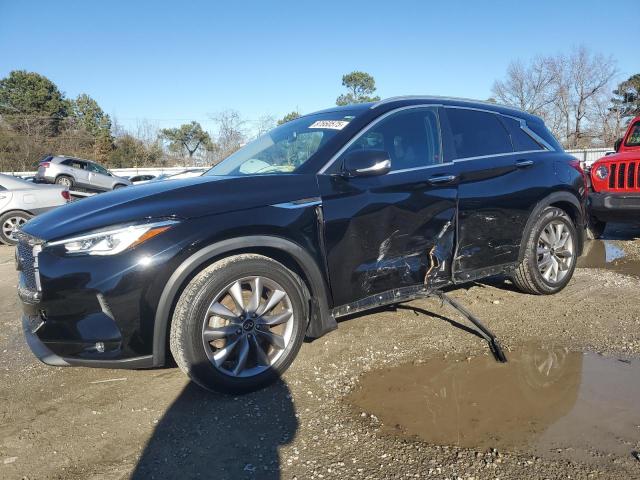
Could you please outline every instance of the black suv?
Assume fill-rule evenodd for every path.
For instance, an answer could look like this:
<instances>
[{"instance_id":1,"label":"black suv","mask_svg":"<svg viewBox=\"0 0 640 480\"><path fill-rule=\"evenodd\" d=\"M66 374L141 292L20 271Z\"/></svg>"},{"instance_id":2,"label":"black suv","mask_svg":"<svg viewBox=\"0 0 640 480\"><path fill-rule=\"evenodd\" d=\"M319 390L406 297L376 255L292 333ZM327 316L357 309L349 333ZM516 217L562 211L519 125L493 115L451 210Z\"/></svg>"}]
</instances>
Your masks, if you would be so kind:
<instances>
[{"instance_id":1,"label":"black suv","mask_svg":"<svg viewBox=\"0 0 640 480\"><path fill-rule=\"evenodd\" d=\"M43 362L53 365L140 368L164 365L171 351L177 364L197 383L209 389L237 392L256 389L276 379L293 361L305 336L314 339L337 327L335 318L386 304L406 301L451 285L498 274L507 274L524 293L553 294L569 282L582 248L585 213L585 180L578 163L563 150L538 117L496 104L432 97L407 97L325 110L293 120L249 144L198 178L152 183L84 199L35 218L23 227L17 251L24 329L29 346Z\"/></svg>"}]
</instances>

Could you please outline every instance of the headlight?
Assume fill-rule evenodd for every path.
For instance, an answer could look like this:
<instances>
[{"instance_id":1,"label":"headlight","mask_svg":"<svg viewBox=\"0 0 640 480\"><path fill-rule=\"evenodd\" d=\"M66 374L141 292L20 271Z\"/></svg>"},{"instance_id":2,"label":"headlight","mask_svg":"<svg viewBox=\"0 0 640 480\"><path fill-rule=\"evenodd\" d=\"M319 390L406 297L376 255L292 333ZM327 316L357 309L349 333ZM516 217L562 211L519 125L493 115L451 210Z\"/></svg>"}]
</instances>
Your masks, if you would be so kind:
<instances>
[{"instance_id":1,"label":"headlight","mask_svg":"<svg viewBox=\"0 0 640 480\"><path fill-rule=\"evenodd\" d=\"M114 255L122 252L129 248L136 246L171 228L178 221L164 221L159 222L127 226L115 229L102 231L48 243L47 246L56 246L63 245L67 254L102 255Z\"/></svg>"},{"instance_id":2,"label":"headlight","mask_svg":"<svg viewBox=\"0 0 640 480\"><path fill-rule=\"evenodd\" d=\"M595 174L599 179L604 180L608 177L609 173L609 170L607 166L601 165L595 170Z\"/></svg>"}]
</instances>

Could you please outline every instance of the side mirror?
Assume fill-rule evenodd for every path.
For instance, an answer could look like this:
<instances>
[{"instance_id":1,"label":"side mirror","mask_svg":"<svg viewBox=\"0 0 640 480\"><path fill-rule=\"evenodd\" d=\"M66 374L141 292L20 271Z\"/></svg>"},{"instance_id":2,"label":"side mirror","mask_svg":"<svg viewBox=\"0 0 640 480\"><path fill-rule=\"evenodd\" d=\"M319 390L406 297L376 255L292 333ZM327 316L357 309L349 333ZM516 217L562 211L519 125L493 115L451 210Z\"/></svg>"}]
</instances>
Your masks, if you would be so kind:
<instances>
[{"instance_id":1,"label":"side mirror","mask_svg":"<svg viewBox=\"0 0 640 480\"><path fill-rule=\"evenodd\" d=\"M384 175L390 171L391 167L391 162L389 154L385 151L381 150L357 150L349 153L344 160L342 174L347 177L358 177Z\"/></svg>"},{"instance_id":2,"label":"side mirror","mask_svg":"<svg viewBox=\"0 0 640 480\"><path fill-rule=\"evenodd\" d=\"M614 149L617 153L619 150L622 142L622 138L620 138L616 140L614 144Z\"/></svg>"}]
</instances>

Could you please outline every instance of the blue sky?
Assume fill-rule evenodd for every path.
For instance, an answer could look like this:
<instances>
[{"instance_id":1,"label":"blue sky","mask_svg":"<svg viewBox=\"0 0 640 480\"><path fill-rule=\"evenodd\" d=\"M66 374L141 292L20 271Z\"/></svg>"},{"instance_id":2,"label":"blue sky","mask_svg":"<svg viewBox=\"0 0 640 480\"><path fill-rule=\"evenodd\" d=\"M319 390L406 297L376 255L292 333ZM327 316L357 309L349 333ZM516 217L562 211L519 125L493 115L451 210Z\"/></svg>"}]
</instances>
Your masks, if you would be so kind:
<instances>
[{"instance_id":1,"label":"blue sky","mask_svg":"<svg viewBox=\"0 0 640 480\"><path fill-rule=\"evenodd\" d=\"M144 117L163 127L193 119L212 129L208 115L233 107L250 121L268 113L279 117L296 108L305 113L331 106L342 91L341 75L353 70L365 70L375 77L380 97L408 94L450 95L486 99L496 78L502 77L510 60L520 58L525 60L537 54L567 52L580 43L598 52L616 56L620 80L640 71L640 59L637 48L640 26L636 13L638 0L607 2L587 0L573 1L402 1L223 1L114 1L32 1L0 0L0 77L17 68L35 71L50 77L69 97L85 92L95 98L105 110L128 128Z\"/></svg>"}]
</instances>

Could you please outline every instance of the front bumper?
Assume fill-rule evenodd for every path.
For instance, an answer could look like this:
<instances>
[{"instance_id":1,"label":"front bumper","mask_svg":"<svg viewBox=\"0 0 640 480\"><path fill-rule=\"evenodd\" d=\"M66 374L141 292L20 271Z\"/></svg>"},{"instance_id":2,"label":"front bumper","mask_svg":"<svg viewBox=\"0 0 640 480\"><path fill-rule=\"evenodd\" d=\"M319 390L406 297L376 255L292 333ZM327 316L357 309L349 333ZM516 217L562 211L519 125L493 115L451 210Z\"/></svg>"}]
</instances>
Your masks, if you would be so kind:
<instances>
[{"instance_id":1,"label":"front bumper","mask_svg":"<svg viewBox=\"0 0 640 480\"><path fill-rule=\"evenodd\" d=\"M640 193L635 194L631 193L613 193L609 192L605 193L595 192L589 193L589 208L592 216L601 221L633 222L640 221Z\"/></svg>"},{"instance_id":2,"label":"front bumper","mask_svg":"<svg viewBox=\"0 0 640 480\"><path fill-rule=\"evenodd\" d=\"M36 357L47 364L57 366L82 366L116 368L147 368L159 365L153 355L155 312L160 294L180 257L177 253L182 245L171 231L163 238L153 239L139 248L113 257L104 256L62 257L52 248L42 248L32 257L19 258L18 265L20 269L18 296L22 305L22 320L25 339ZM36 266L35 270L25 268L28 261Z\"/></svg>"}]
</instances>

